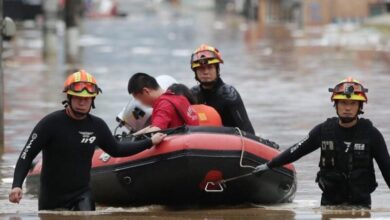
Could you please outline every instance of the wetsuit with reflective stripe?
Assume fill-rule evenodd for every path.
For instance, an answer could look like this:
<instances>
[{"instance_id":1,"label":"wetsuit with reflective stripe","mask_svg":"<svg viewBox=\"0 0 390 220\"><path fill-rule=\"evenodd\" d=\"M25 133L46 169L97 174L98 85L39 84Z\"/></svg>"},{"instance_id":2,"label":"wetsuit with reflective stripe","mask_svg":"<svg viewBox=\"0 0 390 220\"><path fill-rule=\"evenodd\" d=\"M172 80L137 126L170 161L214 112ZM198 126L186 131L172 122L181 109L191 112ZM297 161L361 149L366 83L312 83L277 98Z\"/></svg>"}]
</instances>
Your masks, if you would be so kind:
<instances>
[{"instance_id":1,"label":"wetsuit with reflective stripe","mask_svg":"<svg viewBox=\"0 0 390 220\"><path fill-rule=\"evenodd\" d=\"M39 152L42 151L42 163L39 200L39 210L46 209L56 209L60 208L69 209L79 209L73 207L73 204L78 202L86 196L90 196L90 179L91 163L94 152L96 146L98 146L113 157L133 155L153 146L152 141L148 139L136 142L117 142L113 136L106 123L101 119L90 114L84 120L76 120L69 117L63 109L52 113L43 118L36 126L33 130L28 140L26 145L22 151L16 165L12 187L22 187L23 182L30 168L32 162ZM93 207L85 209L94 209L94 205Z\"/></svg>"},{"instance_id":2,"label":"wetsuit with reflective stripe","mask_svg":"<svg viewBox=\"0 0 390 220\"><path fill-rule=\"evenodd\" d=\"M256 134L247 114L244 104L239 93L233 86L225 84L219 77L217 81L212 89L205 89L200 85L193 87L191 90L195 97L196 97L199 104L205 104L215 108L220 115L222 120L223 125L229 127L238 127L242 130L252 134Z\"/></svg>"}]
</instances>

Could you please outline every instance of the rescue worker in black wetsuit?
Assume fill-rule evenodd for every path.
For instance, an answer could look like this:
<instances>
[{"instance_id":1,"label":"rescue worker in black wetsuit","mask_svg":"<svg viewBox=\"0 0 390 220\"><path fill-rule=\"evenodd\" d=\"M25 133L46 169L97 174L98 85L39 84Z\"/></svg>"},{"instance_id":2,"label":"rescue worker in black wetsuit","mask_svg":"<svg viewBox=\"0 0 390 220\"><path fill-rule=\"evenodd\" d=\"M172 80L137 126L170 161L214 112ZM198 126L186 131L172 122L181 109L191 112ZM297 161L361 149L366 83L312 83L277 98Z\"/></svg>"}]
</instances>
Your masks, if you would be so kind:
<instances>
[{"instance_id":1,"label":"rescue worker in black wetsuit","mask_svg":"<svg viewBox=\"0 0 390 220\"><path fill-rule=\"evenodd\" d=\"M199 104L205 104L210 106L217 110L221 117L223 125L229 127L237 127L244 131L252 134L256 134L249 119L243 102L239 93L233 86L225 84L220 77L220 68L219 64L223 62L220 52L215 48L205 44L203 44L191 55L191 68L195 74L195 79L201 84L196 86L191 89Z\"/></svg>"},{"instance_id":2,"label":"rescue worker in black wetsuit","mask_svg":"<svg viewBox=\"0 0 390 220\"><path fill-rule=\"evenodd\" d=\"M42 164L39 199L39 210L50 210L61 209L79 211L95 210L95 205L91 195L90 182L91 160L97 145L112 156L116 157L133 155L158 144L164 139L165 135L160 133L155 134L150 139L134 142L117 142L114 138L107 125L103 120L90 114L90 109L94 107L94 100L100 90L94 77L83 69L69 76L66 82L64 91L67 95L67 104L64 110L55 111L42 119L33 130L24 148L21 153L16 165L12 187L9 197L10 202L19 203L22 197L22 185L34 159L41 150L42 152Z\"/></svg>"},{"instance_id":3,"label":"rescue worker in black wetsuit","mask_svg":"<svg viewBox=\"0 0 390 220\"><path fill-rule=\"evenodd\" d=\"M320 170L318 173L316 181L323 192L321 200L321 205L347 205L360 206L370 208L371 204L371 194L377 186L373 162L373 159L375 159L388 186L390 189L390 159L387 147L383 137L377 128L374 127L370 120L358 117L358 115L363 113L363 103L367 102L366 89L356 80L350 77L337 84L334 88L328 89L332 93L331 100L333 101L338 117L328 119L311 130L307 138L294 145L267 163L257 167L253 172L258 172L277 167L293 162L319 148L321 149L321 155L319 164Z\"/></svg>"}]
</instances>

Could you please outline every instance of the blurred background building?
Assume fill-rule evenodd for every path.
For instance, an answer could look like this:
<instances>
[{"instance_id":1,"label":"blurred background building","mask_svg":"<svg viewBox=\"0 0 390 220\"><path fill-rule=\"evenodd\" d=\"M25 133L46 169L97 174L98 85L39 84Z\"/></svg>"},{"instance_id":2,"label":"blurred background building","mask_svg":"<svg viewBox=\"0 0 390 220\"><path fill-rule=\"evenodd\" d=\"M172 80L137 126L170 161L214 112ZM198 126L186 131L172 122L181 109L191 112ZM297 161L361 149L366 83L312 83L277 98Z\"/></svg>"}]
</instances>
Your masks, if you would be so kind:
<instances>
[{"instance_id":1,"label":"blurred background building","mask_svg":"<svg viewBox=\"0 0 390 220\"><path fill-rule=\"evenodd\" d=\"M294 23L301 27L311 25L324 25L332 23L360 23L373 16L382 15L390 12L390 0L355 0L351 1L341 0L258 0L258 17L260 21L267 24L276 22L289 23Z\"/></svg>"}]
</instances>

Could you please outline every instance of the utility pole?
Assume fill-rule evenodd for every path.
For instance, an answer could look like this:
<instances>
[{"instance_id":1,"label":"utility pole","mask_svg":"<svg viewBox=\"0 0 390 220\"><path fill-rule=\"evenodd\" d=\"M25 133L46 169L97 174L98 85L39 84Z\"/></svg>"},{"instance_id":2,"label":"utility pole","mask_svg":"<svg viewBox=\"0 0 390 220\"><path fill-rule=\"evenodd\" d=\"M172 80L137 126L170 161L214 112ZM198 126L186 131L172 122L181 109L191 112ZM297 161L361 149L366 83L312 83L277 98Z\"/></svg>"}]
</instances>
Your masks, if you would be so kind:
<instances>
[{"instance_id":1,"label":"utility pole","mask_svg":"<svg viewBox=\"0 0 390 220\"><path fill-rule=\"evenodd\" d=\"M4 74L2 65L3 43L3 36L10 37L14 36L16 32L16 28L15 24L12 19L8 17L4 18L3 9L3 0L0 0L0 153L1 155L4 151L4 110L5 106L4 101L5 97L4 90Z\"/></svg>"},{"instance_id":2,"label":"utility pole","mask_svg":"<svg viewBox=\"0 0 390 220\"><path fill-rule=\"evenodd\" d=\"M65 43L65 47L66 59L67 63L69 63L73 64L79 61L79 50L78 39L80 34L80 30L79 26L81 21L82 3L82 0L68 0L66 1L65 2L65 22L66 26Z\"/></svg>"},{"instance_id":3,"label":"utility pole","mask_svg":"<svg viewBox=\"0 0 390 220\"><path fill-rule=\"evenodd\" d=\"M2 40L3 36L3 20L4 22L3 15L3 0L0 0L0 153L1 155L4 151L4 81L2 63L3 44Z\"/></svg>"},{"instance_id":4,"label":"utility pole","mask_svg":"<svg viewBox=\"0 0 390 220\"><path fill-rule=\"evenodd\" d=\"M267 4L266 0L259 0L258 3L258 24L260 28L264 28L264 27L266 23L267 15L266 16L267 10Z\"/></svg>"},{"instance_id":5,"label":"utility pole","mask_svg":"<svg viewBox=\"0 0 390 220\"><path fill-rule=\"evenodd\" d=\"M46 60L58 57L57 56L58 45L57 34L56 24L57 24L58 1L50 0L44 0L43 3L44 17L43 38L44 45L43 52L43 56L45 60Z\"/></svg>"}]
</instances>

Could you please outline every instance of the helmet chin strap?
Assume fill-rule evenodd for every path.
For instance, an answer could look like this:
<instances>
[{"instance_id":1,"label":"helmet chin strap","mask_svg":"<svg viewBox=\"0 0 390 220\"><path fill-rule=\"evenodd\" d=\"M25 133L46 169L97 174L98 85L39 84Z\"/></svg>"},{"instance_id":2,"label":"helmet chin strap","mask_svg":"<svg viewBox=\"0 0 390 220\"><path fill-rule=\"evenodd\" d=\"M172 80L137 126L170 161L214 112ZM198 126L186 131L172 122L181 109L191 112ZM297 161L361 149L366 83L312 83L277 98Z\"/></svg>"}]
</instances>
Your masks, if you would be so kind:
<instances>
[{"instance_id":1,"label":"helmet chin strap","mask_svg":"<svg viewBox=\"0 0 390 220\"><path fill-rule=\"evenodd\" d=\"M350 123L357 119L358 118L357 115L354 117L343 117L339 116L340 121L343 123Z\"/></svg>"},{"instance_id":2,"label":"helmet chin strap","mask_svg":"<svg viewBox=\"0 0 390 220\"><path fill-rule=\"evenodd\" d=\"M198 79L200 78L198 78L195 70L193 70L195 74L195 79L203 86L208 87L212 87L217 83L220 78L220 69L219 65L216 65L217 72L217 76L215 80L207 82L203 82Z\"/></svg>"},{"instance_id":3,"label":"helmet chin strap","mask_svg":"<svg viewBox=\"0 0 390 220\"><path fill-rule=\"evenodd\" d=\"M218 80L219 77L216 77L218 78L212 81L205 82L201 82L196 76L196 80L203 86L208 87L213 87Z\"/></svg>"},{"instance_id":4,"label":"helmet chin strap","mask_svg":"<svg viewBox=\"0 0 390 220\"><path fill-rule=\"evenodd\" d=\"M86 113L78 111L73 108L71 104L71 100L72 96L70 95L68 95L67 100L63 101L63 103L66 109L68 106L70 111L71 110L73 114L77 117L83 117L89 114L89 113L92 107L93 109L94 107L94 102L93 100L92 104L89 109Z\"/></svg>"},{"instance_id":5,"label":"helmet chin strap","mask_svg":"<svg viewBox=\"0 0 390 220\"><path fill-rule=\"evenodd\" d=\"M83 117L89 114L90 110L87 112L86 113L75 110L72 106L73 105L69 105L70 109L73 113L75 116L79 117Z\"/></svg>"},{"instance_id":6,"label":"helmet chin strap","mask_svg":"<svg viewBox=\"0 0 390 220\"><path fill-rule=\"evenodd\" d=\"M362 110L362 105L361 103L358 111L356 115L352 117L344 117L340 116L339 112L338 111L337 104L335 103L336 110L337 116L338 114L339 120L343 123L349 123L353 122L353 121L358 119L358 115L361 114L365 113Z\"/></svg>"}]
</instances>

